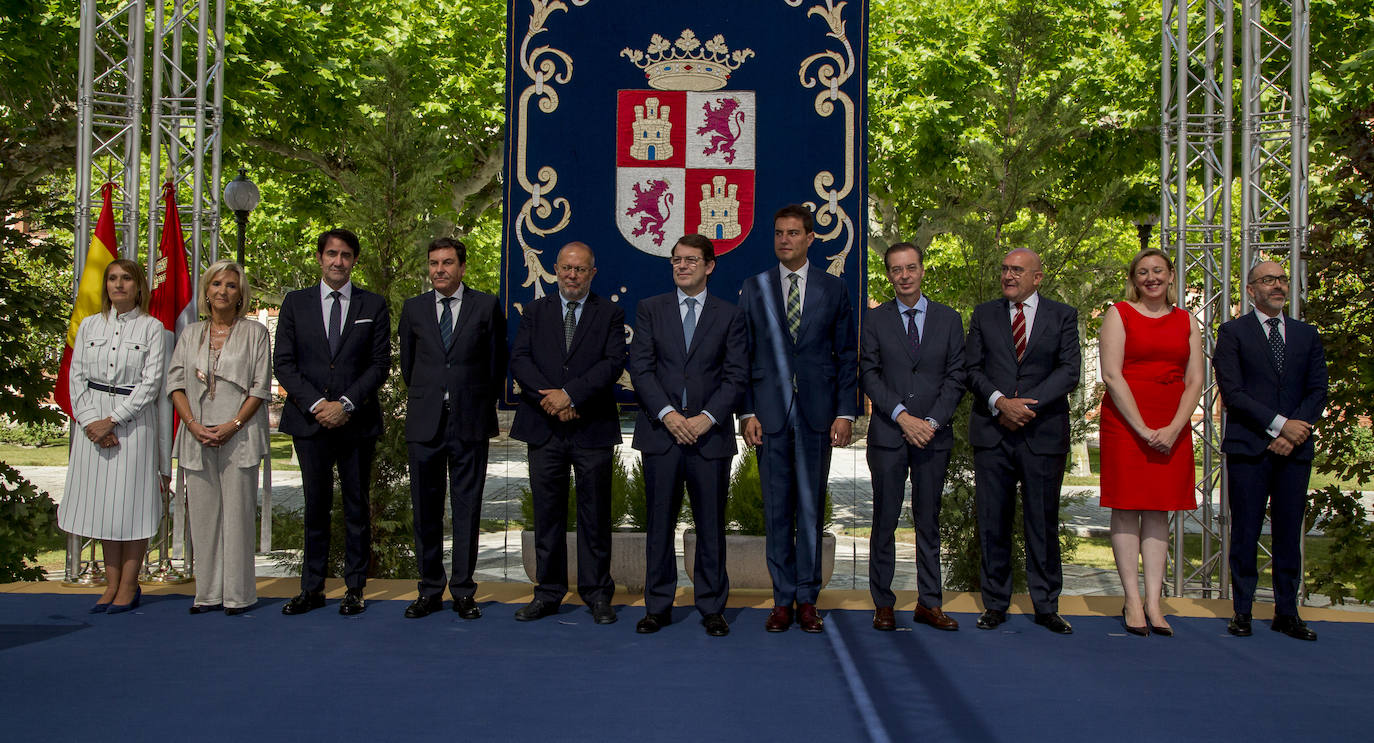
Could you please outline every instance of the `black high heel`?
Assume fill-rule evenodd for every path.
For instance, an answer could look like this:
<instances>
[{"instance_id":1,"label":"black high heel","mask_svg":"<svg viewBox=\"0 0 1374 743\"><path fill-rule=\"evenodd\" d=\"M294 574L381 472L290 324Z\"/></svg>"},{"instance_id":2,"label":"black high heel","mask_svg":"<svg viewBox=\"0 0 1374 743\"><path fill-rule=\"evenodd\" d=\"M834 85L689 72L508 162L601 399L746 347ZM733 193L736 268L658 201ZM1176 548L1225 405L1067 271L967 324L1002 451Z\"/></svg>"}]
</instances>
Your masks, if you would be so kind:
<instances>
[{"instance_id":1,"label":"black high heel","mask_svg":"<svg viewBox=\"0 0 1374 743\"><path fill-rule=\"evenodd\" d=\"M1123 604L1122 613L1122 618L1126 631L1130 634L1143 637L1148 636L1152 628L1148 626L1148 618L1147 621L1147 626L1138 627L1129 625L1126 618L1126 608Z\"/></svg>"},{"instance_id":2,"label":"black high heel","mask_svg":"<svg viewBox=\"0 0 1374 743\"><path fill-rule=\"evenodd\" d=\"M1171 627L1156 626L1149 620L1147 614L1147 621L1148 631L1161 636L1172 637L1174 633Z\"/></svg>"}]
</instances>

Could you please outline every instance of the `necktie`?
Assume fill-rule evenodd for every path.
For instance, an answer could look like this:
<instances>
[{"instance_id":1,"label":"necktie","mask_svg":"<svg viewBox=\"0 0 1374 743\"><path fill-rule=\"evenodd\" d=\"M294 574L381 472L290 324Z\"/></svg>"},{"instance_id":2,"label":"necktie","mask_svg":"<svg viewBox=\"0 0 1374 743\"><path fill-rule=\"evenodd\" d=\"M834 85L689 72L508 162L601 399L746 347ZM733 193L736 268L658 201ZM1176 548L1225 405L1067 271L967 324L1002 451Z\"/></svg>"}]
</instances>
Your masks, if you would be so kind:
<instances>
[{"instance_id":1,"label":"necktie","mask_svg":"<svg viewBox=\"0 0 1374 743\"><path fill-rule=\"evenodd\" d=\"M790 284L786 299L786 318L791 339L795 343L797 339L800 325L801 306L800 293L798 284L800 277L798 273L790 273L788 277Z\"/></svg>"},{"instance_id":2,"label":"necktie","mask_svg":"<svg viewBox=\"0 0 1374 743\"><path fill-rule=\"evenodd\" d=\"M329 297L334 301L330 313L330 318L327 332L331 355L336 355L339 349L341 342L341 320L342 316L341 303L341 292L337 291L331 291Z\"/></svg>"},{"instance_id":3,"label":"necktie","mask_svg":"<svg viewBox=\"0 0 1374 743\"><path fill-rule=\"evenodd\" d=\"M913 308L905 311L907 318L907 334L913 353L918 353L920 348L920 338L919 329L916 320L918 310Z\"/></svg>"},{"instance_id":4,"label":"necktie","mask_svg":"<svg viewBox=\"0 0 1374 743\"><path fill-rule=\"evenodd\" d=\"M567 303L567 310L564 319L565 350L570 350L577 322L576 315L576 309L580 304L576 301L571 301Z\"/></svg>"},{"instance_id":5,"label":"necktie","mask_svg":"<svg viewBox=\"0 0 1374 743\"><path fill-rule=\"evenodd\" d=\"M1271 353L1277 371L1282 374L1283 370L1285 353L1284 342L1279 330L1279 326L1281 322L1281 318L1270 318L1265 321L1269 328L1268 335L1268 340Z\"/></svg>"},{"instance_id":6,"label":"necktie","mask_svg":"<svg viewBox=\"0 0 1374 743\"><path fill-rule=\"evenodd\" d=\"M1017 359L1019 363L1023 359L1027 344L1025 315L1022 302L1015 303L1016 311L1012 324L1013 337Z\"/></svg>"},{"instance_id":7,"label":"necktie","mask_svg":"<svg viewBox=\"0 0 1374 743\"><path fill-rule=\"evenodd\" d=\"M688 309L683 320L683 330L686 348L690 350L692 340L697 319L695 308L698 300L689 297L685 300ZM685 385L682 391L682 404L685 410L687 403L687 390Z\"/></svg>"},{"instance_id":8,"label":"necktie","mask_svg":"<svg viewBox=\"0 0 1374 743\"><path fill-rule=\"evenodd\" d=\"M453 328L453 317L451 304L455 298L452 297L446 297L441 300L443 307L439 322L442 342L446 350L450 349L452 344Z\"/></svg>"}]
</instances>

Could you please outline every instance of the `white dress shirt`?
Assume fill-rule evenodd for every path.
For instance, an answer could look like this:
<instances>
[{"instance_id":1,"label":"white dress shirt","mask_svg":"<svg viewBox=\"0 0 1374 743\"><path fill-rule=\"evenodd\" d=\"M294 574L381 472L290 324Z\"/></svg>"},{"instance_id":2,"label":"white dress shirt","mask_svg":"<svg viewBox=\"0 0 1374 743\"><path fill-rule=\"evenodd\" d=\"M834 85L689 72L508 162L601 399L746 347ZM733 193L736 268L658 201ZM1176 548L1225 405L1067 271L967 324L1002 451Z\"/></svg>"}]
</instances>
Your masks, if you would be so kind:
<instances>
[{"instance_id":1,"label":"white dress shirt","mask_svg":"<svg viewBox=\"0 0 1374 743\"><path fill-rule=\"evenodd\" d=\"M1289 418L1277 413L1265 432L1272 438L1277 438L1280 434L1283 427ZM1265 323L1272 317L1263 313L1257 306L1252 313L1260 325L1263 334L1267 341L1269 330L1269 326ZM1276 317L1280 320L1278 327L1279 334L1286 346L1286 320L1281 311Z\"/></svg>"},{"instance_id":2,"label":"white dress shirt","mask_svg":"<svg viewBox=\"0 0 1374 743\"><path fill-rule=\"evenodd\" d=\"M320 283L322 319L327 339L334 300L330 295L335 290L322 280ZM349 281L337 290L340 294L338 301L340 308L340 333L342 334L347 319L353 284ZM352 413L355 406L346 396L341 396L340 401L343 405L346 412ZM320 404L326 400L322 397L311 405L309 409L312 414Z\"/></svg>"}]
</instances>

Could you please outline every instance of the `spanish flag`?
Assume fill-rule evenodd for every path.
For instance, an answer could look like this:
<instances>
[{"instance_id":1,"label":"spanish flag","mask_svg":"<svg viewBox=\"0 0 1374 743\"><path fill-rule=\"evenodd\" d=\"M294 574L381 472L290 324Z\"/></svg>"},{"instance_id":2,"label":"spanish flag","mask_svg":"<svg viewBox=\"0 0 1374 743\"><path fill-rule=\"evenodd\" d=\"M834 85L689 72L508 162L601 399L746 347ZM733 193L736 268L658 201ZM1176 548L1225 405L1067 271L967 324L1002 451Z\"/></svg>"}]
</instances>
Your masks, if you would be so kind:
<instances>
[{"instance_id":1,"label":"spanish flag","mask_svg":"<svg viewBox=\"0 0 1374 743\"><path fill-rule=\"evenodd\" d=\"M179 331L196 320L196 308L192 301L193 293L179 211L176 204L174 183L168 182L163 184L164 215L159 246L159 257L155 265L154 279L150 297L150 314L161 322L166 330L166 345L169 362ZM179 418L170 404L159 407L163 432L170 432L173 437L179 428Z\"/></svg>"},{"instance_id":2,"label":"spanish flag","mask_svg":"<svg viewBox=\"0 0 1374 743\"><path fill-rule=\"evenodd\" d=\"M104 271L109 264L119 257L113 218L112 201L113 183L107 182L102 186L103 204L91 242L78 286L76 299L67 334L54 396L56 402L67 415L73 416L69 387L69 376L74 344L79 326L86 317L101 312Z\"/></svg>"}]
</instances>

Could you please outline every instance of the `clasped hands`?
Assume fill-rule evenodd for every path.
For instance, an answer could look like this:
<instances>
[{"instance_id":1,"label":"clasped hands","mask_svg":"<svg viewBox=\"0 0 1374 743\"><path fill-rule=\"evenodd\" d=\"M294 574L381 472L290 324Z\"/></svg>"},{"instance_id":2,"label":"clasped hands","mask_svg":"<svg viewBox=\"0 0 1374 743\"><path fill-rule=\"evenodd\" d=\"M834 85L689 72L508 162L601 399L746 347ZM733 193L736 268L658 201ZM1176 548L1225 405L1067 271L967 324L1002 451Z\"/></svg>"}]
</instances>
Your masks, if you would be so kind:
<instances>
[{"instance_id":1,"label":"clasped hands","mask_svg":"<svg viewBox=\"0 0 1374 743\"><path fill-rule=\"evenodd\" d=\"M996 417L999 424L1011 431L1016 431L1027 424L1036 417L1036 413L1029 407L1038 403L1038 399L1028 398L1013 398L1002 396L996 401L995 406L1000 414Z\"/></svg>"},{"instance_id":2,"label":"clasped hands","mask_svg":"<svg viewBox=\"0 0 1374 743\"><path fill-rule=\"evenodd\" d=\"M187 429L200 444L207 447L220 447L225 443L238 431L238 427L232 422L227 422L212 426L205 426L196 421L187 422ZM328 426L321 421L322 425Z\"/></svg>"},{"instance_id":3,"label":"clasped hands","mask_svg":"<svg viewBox=\"0 0 1374 743\"><path fill-rule=\"evenodd\" d=\"M314 415L318 423L325 428L330 429L338 428L346 424L350 418L350 413L345 410L342 401L322 401L314 408Z\"/></svg>"},{"instance_id":4,"label":"clasped hands","mask_svg":"<svg viewBox=\"0 0 1374 743\"><path fill-rule=\"evenodd\" d=\"M84 431L87 438L101 448L108 448L120 445L119 441L114 432L115 422L109 417L95 421L85 426Z\"/></svg>"},{"instance_id":5,"label":"clasped hands","mask_svg":"<svg viewBox=\"0 0 1374 743\"><path fill-rule=\"evenodd\" d=\"M1297 447L1302 445L1311 436L1312 424L1307 422L1290 418L1283 425L1278 436L1271 441L1267 448L1271 452L1284 456L1290 455Z\"/></svg>"},{"instance_id":6,"label":"clasped hands","mask_svg":"<svg viewBox=\"0 0 1374 743\"><path fill-rule=\"evenodd\" d=\"M542 389L538 392L543 396L540 402L541 407L547 415L554 417L561 422L569 422L579 417L568 394L562 389L555 388L553 389Z\"/></svg>"},{"instance_id":7,"label":"clasped hands","mask_svg":"<svg viewBox=\"0 0 1374 743\"><path fill-rule=\"evenodd\" d=\"M710 418L702 412L690 418L675 410L667 413L663 419L663 423L679 445L695 445L700 437L706 433L713 425Z\"/></svg>"},{"instance_id":8,"label":"clasped hands","mask_svg":"<svg viewBox=\"0 0 1374 743\"><path fill-rule=\"evenodd\" d=\"M933 439L936 429L927 421L912 415L904 410L896 417L896 422L902 433L902 437L908 443L922 449Z\"/></svg>"},{"instance_id":9,"label":"clasped hands","mask_svg":"<svg viewBox=\"0 0 1374 743\"><path fill-rule=\"evenodd\" d=\"M1150 448L1164 454L1169 454L1182 430L1180 426L1171 425L1156 429L1145 428L1138 433Z\"/></svg>"}]
</instances>

